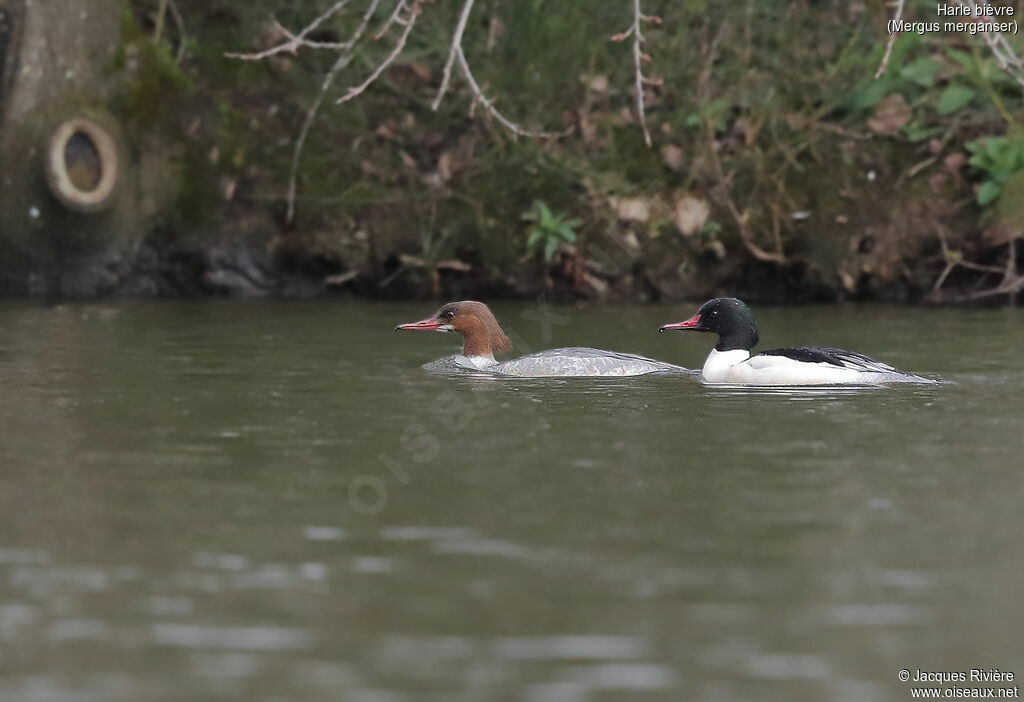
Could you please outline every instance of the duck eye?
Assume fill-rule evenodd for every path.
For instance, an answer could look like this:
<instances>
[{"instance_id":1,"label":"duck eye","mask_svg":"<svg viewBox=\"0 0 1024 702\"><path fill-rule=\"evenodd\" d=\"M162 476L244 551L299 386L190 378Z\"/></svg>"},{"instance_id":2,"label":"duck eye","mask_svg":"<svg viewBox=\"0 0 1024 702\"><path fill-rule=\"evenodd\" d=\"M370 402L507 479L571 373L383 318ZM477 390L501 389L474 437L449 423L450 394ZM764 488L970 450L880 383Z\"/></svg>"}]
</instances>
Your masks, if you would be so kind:
<instances>
[{"instance_id":1,"label":"duck eye","mask_svg":"<svg viewBox=\"0 0 1024 702\"><path fill-rule=\"evenodd\" d=\"M451 319L454 317L454 313L450 310L446 310L441 316L447 319Z\"/></svg>"}]
</instances>

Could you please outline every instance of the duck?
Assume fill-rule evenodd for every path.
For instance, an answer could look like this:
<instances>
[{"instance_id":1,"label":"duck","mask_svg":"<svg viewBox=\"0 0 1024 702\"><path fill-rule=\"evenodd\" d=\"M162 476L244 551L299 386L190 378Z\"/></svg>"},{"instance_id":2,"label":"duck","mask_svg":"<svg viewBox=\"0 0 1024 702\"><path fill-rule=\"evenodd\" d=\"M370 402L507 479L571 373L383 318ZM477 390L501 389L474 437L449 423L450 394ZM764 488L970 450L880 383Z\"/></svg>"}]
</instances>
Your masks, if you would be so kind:
<instances>
[{"instance_id":1,"label":"duck","mask_svg":"<svg viewBox=\"0 0 1024 702\"><path fill-rule=\"evenodd\" d=\"M718 342L707 358L700 372L701 381L710 384L764 385L823 385L846 384L933 383L937 381L902 371L858 353L827 346L805 346L767 350L751 356L750 350L759 342L758 329L751 310L743 301L735 298L715 298L704 303L695 315L685 321L662 325L658 331L685 330L718 334Z\"/></svg>"},{"instance_id":2,"label":"duck","mask_svg":"<svg viewBox=\"0 0 1024 702\"><path fill-rule=\"evenodd\" d=\"M547 350L500 362L493 355L509 350L511 343L487 305L477 301L467 300L445 303L431 316L420 321L400 324L395 327L395 331L422 331L455 332L463 337L462 354L453 358L456 365L465 369L506 376L527 377L616 376L636 376L657 373L691 373L686 368L636 355L585 347L571 347Z\"/></svg>"}]
</instances>

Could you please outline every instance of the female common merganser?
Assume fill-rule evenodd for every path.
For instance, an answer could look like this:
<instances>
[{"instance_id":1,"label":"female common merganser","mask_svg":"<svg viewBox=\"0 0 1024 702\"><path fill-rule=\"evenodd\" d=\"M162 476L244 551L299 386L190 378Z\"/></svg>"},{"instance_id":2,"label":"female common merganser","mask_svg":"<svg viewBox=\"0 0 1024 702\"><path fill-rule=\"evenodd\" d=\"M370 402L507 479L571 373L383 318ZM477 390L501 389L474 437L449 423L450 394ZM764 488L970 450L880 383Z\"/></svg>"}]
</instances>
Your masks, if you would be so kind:
<instances>
[{"instance_id":1,"label":"female common merganser","mask_svg":"<svg viewBox=\"0 0 1024 702\"><path fill-rule=\"evenodd\" d=\"M493 353L507 351L512 345L486 304L474 301L446 303L432 316L422 321L397 325L396 330L456 332L464 337L463 355L455 357L456 364L462 367L504 375L524 377L571 376L631 376L663 372L690 372L685 368L635 355L578 347L549 350L531 354L509 361L497 362Z\"/></svg>"},{"instance_id":2,"label":"female common merganser","mask_svg":"<svg viewBox=\"0 0 1024 702\"><path fill-rule=\"evenodd\" d=\"M717 333L720 339L705 362L701 372L702 378L706 383L765 385L805 385L905 383L933 383L937 381L906 373L857 353L830 347L809 346L765 351L751 357L749 350L759 342L758 330L751 312L745 303L736 298L716 298L705 303L693 317L685 321L661 326L659 331L680 329Z\"/></svg>"}]
</instances>

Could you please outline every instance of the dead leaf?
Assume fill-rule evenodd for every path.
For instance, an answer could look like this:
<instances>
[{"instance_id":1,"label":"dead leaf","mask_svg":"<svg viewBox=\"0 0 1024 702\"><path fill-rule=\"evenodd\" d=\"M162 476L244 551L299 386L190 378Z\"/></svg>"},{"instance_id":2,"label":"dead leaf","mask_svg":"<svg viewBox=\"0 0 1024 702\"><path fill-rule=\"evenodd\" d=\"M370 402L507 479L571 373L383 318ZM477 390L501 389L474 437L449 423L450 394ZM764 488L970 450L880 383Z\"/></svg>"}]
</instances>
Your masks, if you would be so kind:
<instances>
[{"instance_id":1,"label":"dead leaf","mask_svg":"<svg viewBox=\"0 0 1024 702\"><path fill-rule=\"evenodd\" d=\"M420 80L426 83L431 81L431 71L426 65L417 60L412 60L406 64Z\"/></svg>"},{"instance_id":2,"label":"dead leaf","mask_svg":"<svg viewBox=\"0 0 1024 702\"><path fill-rule=\"evenodd\" d=\"M677 201L673 215L673 221L680 232L685 236L690 236L699 231L705 224L710 214L710 206L705 200L689 195L685 195Z\"/></svg>"},{"instance_id":3,"label":"dead leaf","mask_svg":"<svg viewBox=\"0 0 1024 702\"><path fill-rule=\"evenodd\" d=\"M724 260L726 257L726 250L724 244L716 238L712 238L705 243L704 250L710 252L719 260Z\"/></svg>"},{"instance_id":4,"label":"dead leaf","mask_svg":"<svg viewBox=\"0 0 1024 702\"><path fill-rule=\"evenodd\" d=\"M583 279L590 288L599 296L604 296L607 292L609 287L608 283L594 275L587 272L583 272L582 277Z\"/></svg>"},{"instance_id":5,"label":"dead leaf","mask_svg":"<svg viewBox=\"0 0 1024 702\"><path fill-rule=\"evenodd\" d=\"M664 162L667 167L676 172L680 172L682 170L684 154L682 149L678 146L673 144L669 144L662 147L661 154Z\"/></svg>"},{"instance_id":6,"label":"dead leaf","mask_svg":"<svg viewBox=\"0 0 1024 702\"><path fill-rule=\"evenodd\" d=\"M595 93L603 94L608 92L609 83L608 76L604 74L593 74L595 75L583 76L583 79L589 90Z\"/></svg>"},{"instance_id":7,"label":"dead leaf","mask_svg":"<svg viewBox=\"0 0 1024 702\"><path fill-rule=\"evenodd\" d=\"M225 175L220 178L219 184L222 197L226 201L231 201L235 194L237 186L237 181L235 178Z\"/></svg>"},{"instance_id":8,"label":"dead leaf","mask_svg":"<svg viewBox=\"0 0 1024 702\"><path fill-rule=\"evenodd\" d=\"M612 123L618 126L633 124L635 120L632 109L628 107L624 106L611 118Z\"/></svg>"},{"instance_id":9,"label":"dead leaf","mask_svg":"<svg viewBox=\"0 0 1024 702\"><path fill-rule=\"evenodd\" d=\"M472 265L458 259L448 259L439 261L435 265L435 267L440 270L447 270L459 272L468 272L472 271Z\"/></svg>"},{"instance_id":10,"label":"dead leaf","mask_svg":"<svg viewBox=\"0 0 1024 702\"><path fill-rule=\"evenodd\" d=\"M374 132L378 137L389 140L397 140L397 136L391 124L387 123L383 123L378 126Z\"/></svg>"},{"instance_id":11,"label":"dead leaf","mask_svg":"<svg viewBox=\"0 0 1024 702\"><path fill-rule=\"evenodd\" d=\"M943 160L943 164L946 169L953 172L957 171L965 165L967 161L966 155L962 152L953 152L945 157Z\"/></svg>"},{"instance_id":12,"label":"dead leaf","mask_svg":"<svg viewBox=\"0 0 1024 702\"><path fill-rule=\"evenodd\" d=\"M784 115L783 120L792 131L802 131L807 125L807 119L803 114L794 112Z\"/></svg>"},{"instance_id":13,"label":"dead leaf","mask_svg":"<svg viewBox=\"0 0 1024 702\"><path fill-rule=\"evenodd\" d=\"M581 113L578 122L585 146L589 148L598 146L600 143L597 124L585 113Z\"/></svg>"},{"instance_id":14,"label":"dead leaf","mask_svg":"<svg viewBox=\"0 0 1024 702\"><path fill-rule=\"evenodd\" d=\"M648 201L644 198L635 197L633 198L619 198L614 206L616 210L618 218L624 221L647 222L650 217L650 209Z\"/></svg>"},{"instance_id":15,"label":"dead leaf","mask_svg":"<svg viewBox=\"0 0 1024 702\"><path fill-rule=\"evenodd\" d=\"M901 94L892 94L882 99L875 105L873 117L868 120L868 127L876 133L892 136L898 134L900 128L909 122L912 116L910 108Z\"/></svg>"},{"instance_id":16,"label":"dead leaf","mask_svg":"<svg viewBox=\"0 0 1024 702\"><path fill-rule=\"evenodd\" d=\"M445 152L438 158L437 168L441 179L446 182L450 180L452 176L452 159L449 152Z\"/></svg>"},{"instance_id":17,"label":"dead leaf","mask_svg":"<svg viewBox=\"0 0 1024 702\"><path fill-rule=\"evenodd\" d=\"M324 284L330 286L340 286L352 280L360 275L359 270L351 270L346 272L329 276L324 279Z\"/></svg>"}]
</instances>

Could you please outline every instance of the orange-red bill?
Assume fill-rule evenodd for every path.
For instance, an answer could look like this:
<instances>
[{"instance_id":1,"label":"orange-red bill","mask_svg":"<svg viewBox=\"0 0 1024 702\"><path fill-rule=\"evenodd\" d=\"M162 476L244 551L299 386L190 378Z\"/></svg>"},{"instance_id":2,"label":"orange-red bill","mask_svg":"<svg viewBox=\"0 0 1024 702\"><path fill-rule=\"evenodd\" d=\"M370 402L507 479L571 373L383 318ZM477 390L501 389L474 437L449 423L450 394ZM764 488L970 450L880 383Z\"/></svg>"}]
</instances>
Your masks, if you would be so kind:
<instances>
[{"instance_id":1,"label":"orange-red bill","mask_svg":"<svg viewBox=\"0 0 1024 702\"><path fill-rule=\"evenodd\" d=\"M423 330L425 331L438 329L441 326L441 322L432 317L420 321L396 325L395 330Z\"/></svg>"},{"instance_id":2,"label":"orange-red bill","mask_svg":"<svg viewBox=\"0 0 1024 702\"><path fill-rule=\"evenodd\" d=\"M682 329L693 329L699 327L700 319L700 314L696 314L691 318L682 322L667 324L660 327L659 331Z\"/></svg>"}]
</instances>

